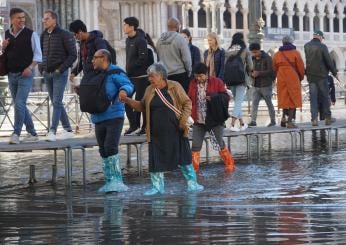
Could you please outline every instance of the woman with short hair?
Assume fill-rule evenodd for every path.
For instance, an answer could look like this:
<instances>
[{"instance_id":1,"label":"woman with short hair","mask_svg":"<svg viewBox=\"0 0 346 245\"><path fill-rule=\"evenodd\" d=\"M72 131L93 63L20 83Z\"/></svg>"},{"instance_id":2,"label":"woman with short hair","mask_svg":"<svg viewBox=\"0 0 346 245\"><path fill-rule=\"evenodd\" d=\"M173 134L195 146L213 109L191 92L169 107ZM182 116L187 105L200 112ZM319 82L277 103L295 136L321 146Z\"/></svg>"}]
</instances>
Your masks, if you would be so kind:
<instances>
[{"instance_id":1,"label":"woman with short hair","mask_svg":"<svg viewBox=\"0 0 346 245\"><path fill-rule=\"evenodd\" d=\"M152 184L152 188L144 193L144 195L164 194L164 172L175 170L179 167L187 181L188 191L200 191L204 188L197 183L195 172L191 163L192 163L190 146L187 138L189 129L187 123L189 117L191 113L191 101L182 87L178 82L167 80L167 69L161 63L154 63L147 70L149 80L151 84L146 90L143 98L140 102L127 97L122 100L137 111L145 111L147 118L146 130L147 134L147 140L149 144L149 170ZM180 115L172 110L172 106L180 111Z\"/></svg>"}]
</instances>

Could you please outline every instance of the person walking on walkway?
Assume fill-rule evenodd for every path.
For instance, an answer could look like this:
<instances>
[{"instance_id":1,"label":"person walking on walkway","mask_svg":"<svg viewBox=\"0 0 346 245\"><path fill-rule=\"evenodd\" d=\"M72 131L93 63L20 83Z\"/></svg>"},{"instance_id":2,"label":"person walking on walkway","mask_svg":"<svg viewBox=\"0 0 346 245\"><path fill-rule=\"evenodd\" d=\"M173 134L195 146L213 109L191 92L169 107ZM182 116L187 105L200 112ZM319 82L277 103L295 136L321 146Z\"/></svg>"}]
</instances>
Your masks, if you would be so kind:
<instances>
[{"instance_id":1,"label":"person walking on walkway","mask_svg":"<svg viewBox=\"0 0 346 245\"><path fill-rule=\"evenodd\" d=\"M322 43L324 36L323 31L315 31L313 35L313 39L304 45L304 48L306 60L306 73L307 79L309 83L310 103L311 116L312 126L318 126L318 117L319 99L321 104L323 113L325 117L325 125L331 125L336 119L332 117L330 109L330 104L328 81L328 75L330 70L334 77L337 77L337 71L335 67L329 54L328 49L326 45Z\"/></svg>"},{"instance_id":2,"label":"person walking on walkway","mask_svg":"<svg viewBox=\"0 0 346 245\"><path fill-rule=\"evenodd\" d=\"M226 146L223 139L224 123L229 118L228 110L228 106L230 98L226 91L225 84L219 79L212 76L208 76L208 68L204 63L200 63L195 66L193 71L195 78L190 83L188 94L192 102L192 117L194 121L192 136L192 161L195 171L198 172L200 163L200 152L206 132L207 132L215 139L219 153L224 162L226 172L235 171L235 163L232 155Z\"/></svg>"},{"instance_id":3,"label":"person walking on walkway","mask_svg":"<svg viewBox=\"0 0 346 245\"><path fill-rule=\"evenodd\" d=\"M144 195L164 194L164 172L174 170L180 168L184 177L187 179L188 191L202 191L204 187L198 184L196 174L191 163L191 152L188 137L189 128L187 124L188 119L191 113L191 101L180 84L174 81L168 80L167 70L161 63L155 63L148 68L148 74L151 85L147 88L144 96L141 101L137 101L130 98L123 98L123 101L138 111L145 111L147 116L146 133L149 146L149 170L152 184L152 188L144 193Z\"/></svg>"},{"instance_id":4,"label":"person walking on walkway","mask_svg":"<svg viewBox=\"0 0 346 245\"><path fill-rule=\"evenodd\" d=\"M14 103L14 130L9 141L10 144L19 144L23 124L25 124L28 135L21 141L26 142L34 142L39 140L29 111L26 106L27 99L32 86L33 81L34 69L37 64L42 61L42 56L39 37L36 32L33 31L25 26L25 11L19 8L12 8L10 11L10 21L11 25L10 29L5 32L5 39L2 43L2 50L6 56L6 65L8 72L9 89Z\"/></svg>"},{"instance_id":5,"label":"person walking on walkway","mask_svg":"<svg viewBox=\"0 0 346 245\"><path fill-rule=\"evenodd\" d=\"M76 20L69 24L69 30L73 33L75 37L80 43L79 53L79 57L77 66L72 69L70 76L70 81L74 84L75 77L83 71L83 76L89 72L94 70L93 67L92 61L94 54L97 50L103 49L107 49L107 42L103 37L103 33L97 30L95 30L88 32L85 24L80 20ZM114 62L116 61L111 61Z\"/></svg>"},{"instance_id":6,"label":"person walking on walkway","mask_svg":"<svg viewBox=\"0 0 346 245\"><path fill-rule=\"evenodd\" d=\"M124 121L125 110L124 105L121 101L121 99L130 95L133 93L133 85L124 72L120 72L118 73L108 73L105 78L105 85L107 96L113 101L106 111L99 113L95 113L91 114L91 120L95 125L95 134L99 148L99 152L102 158L105 183L98 191L101 192L119 192L126 191L128 188L123 182L120 164L120 159L118 147ZM111 55L109 51L104 49L102 49L95 52L92 61L94 69L104 71L119 70L119 67L111 63Z\"/></svg>"},{"instance_id":7,"label":"person walking on walkway","mask_svg":"<svg viewBox=\"0 0 346 245\"><path fill-rule=\"evenodd\" d=\"M208 72L209 76L217 77L218 78L222 80L223 80L224 76L224 71L225 65L224 67L225 59L225 51L224 49L220 47L220 42L217 34L213 32L207 35L207 38L209 47L204 53L204 63L206 64L208 68Z\"/></svg>"},{"instance_id":8,"label":"person walking on walkway","mask_svg":"<svg viewBox=\"0 0 346 245\"><path fill-rule=\"evenodd\" d=\"M62 101L64 96L64 92L68 78L68 70L73 64L77 57L76 44L73 35L69 32L60 28L57 23L57 14L50 10L44 11L43 24L45 29L41 35L41 43L43 58L42 64L39 66L44 79L53 108L52 121L47 138L48 141L56 141L56 136L58 125L60 120L65 131L62 137L63 139L72 138L73 136L71 125Z\"/></svg>"},{"instance_id":9,"label":"person walking on walkway","mask_svg":"<svg viewBox=\"0 0 346 245\"><path fill-rule=\"evenodd\" d=\"M143 30L138 29L139 24L139 20L135 17L126 17L123 22L123 32L127 35L126 44L126 71L131 80L134 85L135 89L135 100L141 100L143 97L146 89L149 85L148 77L147 76L146 71L148 67L148 50L146 38L145 33ZM143 119L142 126L140 125L141 113L135 111L127 105L125 105L127 118L128 118L130 126L125 132L125 135L131 135L136 134L138 135L145 134L145 128L146 120L145 113L143 113Z\"/></svg>"},{"instance_id":10,"label":"person walking on walkway","mask_svg":"<svg viewBox=\"0 0 346 245\"><path fill-rule=\"evenodd\" d=\"M170 18L167 23L168 31L162 34L158 41L156 46L160 62L164 64L168 71L168 80L176 81L180 83L184 89L187 94L189 85L192 68L191 54L189 49L188 44L182 36L178 33L179 31L180 23L178 19L174 18Z\"/></svg>"},{"instance_id":11,"label":"person walking on walkway","mask_svg":"<svg viewBox=\"0 0 346 245\"><path fill-rule=\"evenodd\" d=\"M241 131L245 130L248 126L244 121L242 117L242 103L244 100L246 93L248 87L251 86L251 80L250 75L253 68L253 64L252 60L251 53L246 46L243 33L238 32L233 35L231 44L230 48L226 51L225 58L225 68L224 81L227 86L232 92L234 100L234 108L231 116L232 118L230 131ZM235 71L227 70L227 64L230 63L231 64L239 59L240 56L240 62L243 67L235 66L237 68ZM241 73L242 80L229 82L228 79L229 78L235 77L235 73L239 73L240 71ZM240 126L239 128L235 126L236 120L239 120Z\"/></svg>"},{"instance_id":12,"label":"person walking on walkway","mask_svg":"<svg viewBox=\"0 0 346 245\"><path fill-rule=\"evenodd\" d=\"M273 59L273 68L277 76L277 86L278 108L284 109L283 110L281 122L281 126L285 126L288 128L295 128L297 127L294 122L296 108L302 107L302 103L301 82L304 77L304 64L300 54L296 49L296 48L293 44L293 39L289 36L285 36L282 41L283 45L280 47L278 52L274 54ZM288 119L285 117L288 113Z\"/></svg>"},{"instance_id":13,"label":"person walking on walkway","mask_svg":"<svg viewBox=\"0 0 346 245\"><path fill-rule=\"evenodd\" d=\"M188 44L190 51L192 63L192 67L193 67L197 64L201 62L201 56L200 49L196 46L192 44L192 37L190 32L188 29L184 29L180 31L181 34L188 43Z\"/></svg>"},{"instance_id":14,"label":"person walking on walkway","mask_svg":"<svg viewBox=\"0 0 346 245\"><path fill-rule=\"evenodd\" d=\"M274 107L272 102L273 84L275 77L272 64L272 58L265 52L261 49L260 44L256 43L252 43L249 47L252 54L253 66L253 71L251 72L251 76L253 80L253 87L250 89L251 93L252 102L251 111L251 122L247 125L250 127L258 126L256 122L259 103L262 97L264 99L266 104L268 108L270 119L270 123L266 126L270 127L276 125L275 118L275 112Z\"/></svg>"}]
</instances>

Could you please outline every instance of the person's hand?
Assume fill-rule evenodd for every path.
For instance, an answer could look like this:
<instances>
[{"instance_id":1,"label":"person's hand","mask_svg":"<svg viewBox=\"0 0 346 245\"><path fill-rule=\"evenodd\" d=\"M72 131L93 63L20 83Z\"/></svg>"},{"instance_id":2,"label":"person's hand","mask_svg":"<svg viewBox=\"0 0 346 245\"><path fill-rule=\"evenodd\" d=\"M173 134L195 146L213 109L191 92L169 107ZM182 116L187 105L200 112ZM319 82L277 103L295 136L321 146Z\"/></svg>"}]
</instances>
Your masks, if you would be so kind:
<instances>
[{"instance_id":1,"label":"person's hand","mask_svg":"<svg viewBox=\"0 0 346 245\"><path fill-rule=\"evenodd\" d=\"M23 77L27 77L31 76L33 72L31 68L30 67L26 67L28 68L25 68L21 75Z\"/></svg>"},{"instance_id":2,"label":"person's hand","mask_svg":"<svg viewBox=\"0 0 346 245\"><path fill-rule=\"evenodd\" d=\"M335 102L331 102L332 105L335 106Z\"/></svg>"},{"instance_id":3,"label":"person's hand","mask_svg":"<svg viewBox=\"0 0 346 245\"><path fill-rule=\"evenodd\" d=\"M7 47L9 44L10 39L9 38L2 41L2 51L4 51Z\"/></svg>"},{"instance_id":4,"label":"person's hand","mask_svg":"<svg viewBox=\"0 0 346 245\"><path fill-rule=\"evenodd\" d=\"M211 96L206 96L206 100L209 101L211 101Z\"/></svg>"},{"instance_id":5,"label":"person's hand","mask_svg":"<svg viewBox=\"0 0 346 245\"><path fill-rule=\"evenodd\" d=\"M70 82L74 83L75 77L76 77L74 73L71 73L69 78Z\"/></svg>"},{"instance_id":6,"label":"person's hand","mask_svg":"<svg viewBox=\"0 0 346 245\"><path fill-rule=\"evenodd\" d=\"M126 91L122 90L121 89L118 96L119 98L119 100L125 103L127 98L127 94Z\"/></svg>"},{"instance_id":7,"label":"person's hand","mask_svg":"<svg viewBox=\"0 0 346 245\"><path fill-rule=\"evenodd\" d=\"M259 76L260 72L255 70L253 71L252 71L251 75L253 75L251 76L255 78Z\"/></svg>"}]
</instances>

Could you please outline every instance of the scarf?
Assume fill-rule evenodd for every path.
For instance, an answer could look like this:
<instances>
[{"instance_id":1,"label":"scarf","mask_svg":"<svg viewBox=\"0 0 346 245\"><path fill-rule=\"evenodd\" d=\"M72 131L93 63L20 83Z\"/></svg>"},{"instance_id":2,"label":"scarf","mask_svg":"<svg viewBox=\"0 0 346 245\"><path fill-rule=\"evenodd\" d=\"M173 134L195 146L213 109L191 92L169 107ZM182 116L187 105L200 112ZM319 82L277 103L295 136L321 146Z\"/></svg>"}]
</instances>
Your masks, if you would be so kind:
<instances>
[{"instance_id":1,"label":"scarf","mask_svg":"<svg viewBox=\"0 0 346 245\"><path fill-rule=\"evenodd\" d=\"M215 65L215 60L214 56L216 51L216 49L211 49L211 47L208 51L208 53L206 62L207 68L208 66L209 77L211 76L215 76L216 78Z\"/></svg>"}]
</instances>

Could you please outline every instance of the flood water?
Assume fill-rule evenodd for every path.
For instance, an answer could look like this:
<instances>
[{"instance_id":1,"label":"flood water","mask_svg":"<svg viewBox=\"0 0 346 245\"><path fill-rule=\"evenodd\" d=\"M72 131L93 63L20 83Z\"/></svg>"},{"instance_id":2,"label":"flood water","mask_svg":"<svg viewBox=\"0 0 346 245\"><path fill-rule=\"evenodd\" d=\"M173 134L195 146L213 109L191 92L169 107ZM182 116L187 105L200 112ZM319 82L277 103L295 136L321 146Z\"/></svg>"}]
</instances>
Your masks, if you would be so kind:
<instances>
[{"instance_id":1,"label":"flood water","mask_svg":"<svg viewBox=\"0 0 346 245\"><path fill-rule=\"evenodd\" d=\"M237 169L234 174L225 176L222 163L218 162L202 166L199 180L205 187L205 191L195 194L185 192L186 185L179 171L166 174L166 194L147 198L141 194L150 186L147 172L142 178L129 171L124 178L130 189L127 193L104 195L96 192L102 183L98 181L100 176L90 183L84 191L80 184L73 186L71 190L65 190L63 179L59 179L57 185L53 186L42 181L33 187L27 186L3 187L0 191L0 244L305 244L346 244L346 151L343 143L339 150L329 154L325 149L317 148L295 156L288 152L267 152L261 160L238 159Z\"/></svg>"},{"instance_id":2,"label":"flood water","mask_svg":"<svg viewBox=\"0 0 346 245\"><path fill-rule=\"evenodd\" d=\"M137 174L134 155L130 166L126 163L125 148L120 149L125 182L130 190L126 193L103 195L96 191L102 184L101 163L96 149L87 149L87 184L85 191L81 183L81 156L78 151L74 153L73 166L73 187L65 190L64 179L63 153L58 152L58 178L56 186L49 183L54 152L14 153L0 153L0 244L243 244L346 244L346 130L340 130L338 147L334 144L332 151L328 150L326 132L306 133L304 152L291 153L289 136L273 135L271 142L266 137L260 142L262 151L261 159L246 159L245 137L239 137L231 140L231 147L237 162L236 173L225 175L223 166L215 151L211 151L212 160L210 164L202 165L198 181L206 187L203 192L192 194L186 192L186 184L179 170L166 175L165 184L166 194L152 197L143 197L143 192L150 187L150 183L146 161L144 165L144 175L140 177ZM36 165L36 178L38 182L32 186L27 184L30 163ZM254 143L252 149L255 153L256 148Z\"/></svg>"}]
</instances>

